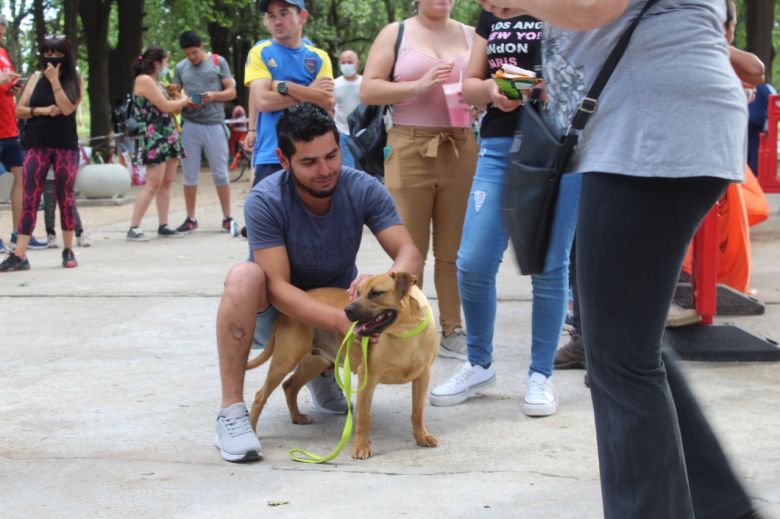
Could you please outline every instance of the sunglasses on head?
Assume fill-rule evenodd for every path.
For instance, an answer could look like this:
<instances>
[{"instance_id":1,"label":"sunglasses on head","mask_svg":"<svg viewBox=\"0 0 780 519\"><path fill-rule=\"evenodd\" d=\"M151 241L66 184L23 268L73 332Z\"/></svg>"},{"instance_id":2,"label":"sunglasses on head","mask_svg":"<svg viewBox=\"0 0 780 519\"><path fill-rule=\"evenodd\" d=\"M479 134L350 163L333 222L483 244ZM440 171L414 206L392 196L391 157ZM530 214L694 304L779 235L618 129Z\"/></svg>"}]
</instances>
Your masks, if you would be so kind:
<instances>
[{"instance_id":1,"label":"sunglasses on head","mask_svg":"<svg viewBox=\"0 0 780 519\"><path fill-rule=\"evenodd\" d=\"M60 34L48 34L44 36L44 40L50 41L51 40L58 41L66 39L66 35Z\"/></svg>"}]
</instances>

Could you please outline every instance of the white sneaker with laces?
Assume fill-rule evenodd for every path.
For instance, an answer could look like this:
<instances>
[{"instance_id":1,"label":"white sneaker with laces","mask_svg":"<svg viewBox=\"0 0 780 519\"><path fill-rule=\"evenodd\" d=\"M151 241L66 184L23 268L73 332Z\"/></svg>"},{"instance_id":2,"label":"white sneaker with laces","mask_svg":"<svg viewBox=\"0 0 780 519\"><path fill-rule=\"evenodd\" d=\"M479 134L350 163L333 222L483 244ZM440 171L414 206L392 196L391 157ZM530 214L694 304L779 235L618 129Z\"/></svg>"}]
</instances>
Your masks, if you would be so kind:
<instances>
[{"instance_id":1,"label":"white sneaker with laces","mask_svg":"<svg viewBox=\"0 0 780 519\"><path fill-rule=\"evenodd\" d=\"M252 428L249 419L248 411L244 402L239 402L221 410L218 414L214 442L225 460L231 462L239 462L259 460L262 449L260 442Z\"/></svg>"},{"instance_id":2,"label":"white sneaker with laces","mask_svg":"<svg viewBox=\"0 0 780 519\"><path fill-rule=\"evenodd\" d=\"M467 334L459 325L448 335L441 334L439 356L446 358L453 358L461 360L467 360Z\"/></svg>"},{"instance_id":3,"label":"white sneaker with laces","mask_svg":"<svg viewBox=\"0 0 780 519\"><path fill-rule=\"evenodd\" d=\"M558 404L558 398L554 391L551 379L537 372L533 372L529 378L527 391L524 398L522 410L527 416L538 417L553 415L557 410Z\"/></svg>"},{"instance_id":4,"label":"white sneaker with laces","mask_svg":"<svg viewBox=\"0 0 780 519\"><path fill-rule=\"evenodd\" d=\"M47 248L55 249L59 247L58 246L56 235L48 234L47 235Z\"/></svg>"},{"instance_id":5,"label":"white sneaker with laces","mask_svg":"<svg viewBox=\"0 0 780 519\"><path fill-rule=\"evenodd\" d=\"M468 360L456 372L456 373L445 382L435 387L431 392L429 398L431 404L435 406L451 406L459 404L465 401L476 393L494 385L496 381L494 369L492 365L487 368L478 365L472 366Z\"/></svg>"}]
</instances>

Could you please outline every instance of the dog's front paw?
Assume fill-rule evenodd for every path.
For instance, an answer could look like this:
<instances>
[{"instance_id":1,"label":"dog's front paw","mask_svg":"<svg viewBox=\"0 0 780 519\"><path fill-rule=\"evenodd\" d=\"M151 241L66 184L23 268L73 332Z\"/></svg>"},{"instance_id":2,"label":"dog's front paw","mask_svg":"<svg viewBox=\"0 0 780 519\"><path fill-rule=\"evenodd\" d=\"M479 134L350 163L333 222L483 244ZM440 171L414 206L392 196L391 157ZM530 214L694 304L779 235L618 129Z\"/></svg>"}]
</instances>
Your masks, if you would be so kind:
<instances>
[{"instance_id":1,"label":"dog's front paw","mask_svg":"<svg viewBox=\"0 0 780 519\"><path fill-rule=\"evenodd\" d=\"M310 416L301 413L291 418L294 424L305 425L312 424L313 420Z\"/></svg>"},{"instance_id":2,"label":"dog's front paw","mask_svg":"<svg viewBox=\"0 0 780 519\"><path fill-rule=\"evenodd\" d=\"M421 434L415 434L415 438L418 445L424 447L434 447L438 446L438 439L426 431Z\"/></svg>"},{"instance_id":3,"label":"dog's front paw","mask_svg":"<svg viewBox=\"0 0 780 519\"><path fill-rule=\"evenodd\" d=\"M352 458L357 459L368 459L373 455L373 451L369 443L363 444L355 444L352 451Z\"/></svg>"}]
</instances>

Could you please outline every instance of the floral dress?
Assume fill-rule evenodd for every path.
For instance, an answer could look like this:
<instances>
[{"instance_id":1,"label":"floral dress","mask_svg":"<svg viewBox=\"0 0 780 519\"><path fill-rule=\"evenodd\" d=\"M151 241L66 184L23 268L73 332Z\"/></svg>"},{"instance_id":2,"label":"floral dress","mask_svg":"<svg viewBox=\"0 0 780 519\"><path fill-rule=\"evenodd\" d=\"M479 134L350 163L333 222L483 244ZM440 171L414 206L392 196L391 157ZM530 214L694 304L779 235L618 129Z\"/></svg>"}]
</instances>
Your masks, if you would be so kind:
<instances>
[{"instance_id":1,"label":"floral dress","mask_svg":"<svg viewBox=\"0 0 780 519\"><path fill-rule=\"evenodd\" d=\"M138 122L139 132L137 150L137 162L146 165L152 165L161 163L173 158L181 158L185 156L180 134L176 127L175 119L171 113L163 113L143 96L134 96L134 103L135 115ZM163 89L163 94L167 96Z\"/></svg>"}]
</instances>

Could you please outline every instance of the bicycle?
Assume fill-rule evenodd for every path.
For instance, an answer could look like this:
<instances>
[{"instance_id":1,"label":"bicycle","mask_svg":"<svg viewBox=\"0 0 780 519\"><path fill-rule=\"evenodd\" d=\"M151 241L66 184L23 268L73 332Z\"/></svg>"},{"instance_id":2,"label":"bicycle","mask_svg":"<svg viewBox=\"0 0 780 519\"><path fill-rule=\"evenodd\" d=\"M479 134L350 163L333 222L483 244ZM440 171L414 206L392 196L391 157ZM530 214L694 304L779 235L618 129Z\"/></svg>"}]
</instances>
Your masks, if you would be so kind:
<instances>
[{"instance_id":1,"label":"bicycle","mask_svg":"<svg viewBox=\"0 0 780 519\"><path fill-rule=\"evenodd\" d=\"M251 152L247 152L243 147L241 142L236 142L235 148L233 152L232 158L229 164L230 180L232 182L238 182L243 177L244 173L247 168L251 169Z\"/></svg>"}]
</instances>

